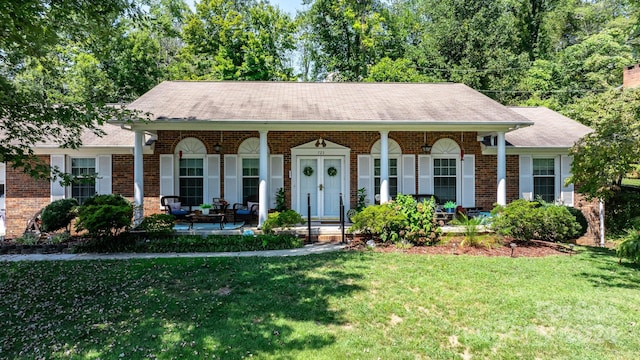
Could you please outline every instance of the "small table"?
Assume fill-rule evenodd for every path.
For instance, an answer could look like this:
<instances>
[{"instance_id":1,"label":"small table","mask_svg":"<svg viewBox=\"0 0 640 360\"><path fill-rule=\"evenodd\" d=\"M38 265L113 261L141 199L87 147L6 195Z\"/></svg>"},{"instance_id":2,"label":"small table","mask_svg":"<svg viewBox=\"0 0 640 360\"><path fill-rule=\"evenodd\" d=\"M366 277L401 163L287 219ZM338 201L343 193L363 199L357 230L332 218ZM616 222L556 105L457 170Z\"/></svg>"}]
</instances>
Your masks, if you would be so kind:
<instances>
[{"instance_id":1,"label":"small table","mask_svg":"<svg viewBox=\"0 0 640 360\"><path fill-rule=\"evenodd\" d=\"M225 213L210 213L208 214L193 214L187 215L187 219L189 219L190 223L189 229L192 229L194 223L220 223L220 230L223 230L226 223Z\"/></svg>"}]
</instances>

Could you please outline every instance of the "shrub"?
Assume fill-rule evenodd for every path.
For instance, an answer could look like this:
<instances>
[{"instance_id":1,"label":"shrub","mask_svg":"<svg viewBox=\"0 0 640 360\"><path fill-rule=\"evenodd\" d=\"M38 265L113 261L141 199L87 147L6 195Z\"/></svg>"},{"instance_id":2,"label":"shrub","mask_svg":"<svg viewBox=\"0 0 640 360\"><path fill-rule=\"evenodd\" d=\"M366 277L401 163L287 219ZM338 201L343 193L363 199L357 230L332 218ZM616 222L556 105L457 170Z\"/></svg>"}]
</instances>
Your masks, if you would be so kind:
<instances>
[{"instance_id":1,"label":"shrub","mask_svg":"<svg viewBox=\"0 0 640 360\"><path fill-rule=\"evenodd\" d=\"M580 226L580 230L577 236L578 237L583 236L588 230L588 222L585 216L580 209L573 207L566 206L566 208L575 218L577 222Z\"/></svg>"},{"instance_id":2,"label":"shrub","mask_svg":"<svg viewBox=\"0 0 640 360\"><path fill-rule=\"evenodd\" d=\"M395 201L392 204L398 211L406 217L406 223L404 227L404 233L403 238L413 244L418 245L432 244L438 241L441 229L437 225L435 217L435 201L433 197L425 199L421 202L417 202L412 196L408 195L398 194Z\"/></svg>"},{"instance_id":3,"label":"shrub","mask_svg":"<svg viewBox=\"0 0 640 360\"><path fill-rule=\"evenodd\" d=\"M155 238L164 237L172 234L174 230L175 217L170 214L151 214L153 215L146 216L140 224L136 229L137 230L145 231L149 237Z\"/></svg>"},{"instance_id":4,"label":"shrub","mask_svg":"<svg viewBox=\"0 0 640 360\"><path fill-rule=\"evenodd\" d=\"M395 241L399 239L401 229L403 229L406 220L406 216L400 213L395 209L386 204L368 206L354 216L352 220L353 223L348 232L359 232L369 236L375 235L379 236L382 241Z\"/></svg>"},{"instance_id":5,"label":"shrub","mask_svg":"<svg viewBox=\"0 0 640 360\"><path fill-rule=\"evenodd\" d=\"M41 237L37 234L29 232L25 233L24 233L22 237L15 238L15 242L19 244L26 245L34 245L38 243Z\"/></svg>"},{"instance_id":6,"label":"shrub","mask_svg":"<svg viewBox=\"0 0 640 360\"><path fill-rule=\"evenodd\" d=\"M116 236L124 229L128 228L131 224L133 213L133 204L121 195L96 195L87 199L78 209L78 219L76 223L76 230L80 231L87 230L90 236L96 238L111 237Z\"/></svg>"},{"instance_id":7,"label":"shrub","mask_svg":"<svg viewBox=\"0 0 640 360\"><path fill-rule=\"evenodd\" d=\"M416 245L423 245L436 242L440 232L440 228L436 226L434 215L435 207L433 199L425 200L419 203L411 196L399 194L395 201L385 204L369 206L356 214L352 220L353 224L349 230L351 232L360 232L367 235L378 235L382 241L390 241L394 242L405 240Z\"/></svg>"},{"instance_id":8,"label":"shrub","mask_svg":"<svg viewBox=\"0 0 640 360\"><path fill-rule=\"evenodd\" d=\"M281 212L287 210L286 201L286 194L284 188L283 189L282 187L277 190L276 195L276 211Z\"/></svg>"},{"instance_id":9,"label":"shrub","mask_svg":"<svg viewBox=\"0 0 640 360\"><path fill-rule=\"evenodd\" d=\"M52 244L59 244L70 241L71 239L71 235L67 232L61 232L63 233L59 233L52 235L49 239L49 243Z\"/></svg>"},{"instance_id":10,"label":"shrub","mask_svg":"<svg viewBox=\"0 0 640 360\"><path fill-rule=\"evenodd\" d=\"M628 230L624 240L619 244L616 250L617 254L620 259L625 258L635 263L640 263L640 231L634 229L632 230Z\"/></svg>"},{"instance_id":11,"label":"shrub","mask_svg":"<svg viewBox=\"0 0 640 360\"><path fill-rule=\"evenodd\" d=\"M64 228L69 231L69 226L72 220L75 218L76 214L74 210L78 205L77 199L69 198L71 199L62 199L54 201L46 206L41 213L42 226L42 230L46 232L53 232Z\"/></svg>"},{"instance_id":12,"label":"shrub","mask_svg":"<svg viewBox=\"0 0 640 360\"><path fill-rule=\"evenodd\" d=\"M553 205L540 206L538 202L531 202L523 199L519 199L509 204L505 207L497 207L494 211L495 216L491 224L494 230L500 234L513 237L518 240L527 241L534 239L553 241L565 241L577 237L581 228L576 219L565 206Z\"/></svg>"},{"instance_id":13,"label":"shrub","mask_svg":"<svg viewBox=\"0 0 640 360\"><path fill-rule=\"evenodd\" d=\"M293 210L287 210L283 212L278 212L270 213L267 218L263 223L261 228L265 234L273 233L273 228L281 228L288 229L296 225L305 222L300 214Z\"/></svg>"},{"instance_id":14,"label":"shrub","mask_svg":"<svg viewBox=\"0 0 640 360\"><path fill-rule=\"evenodd\" d=\"M456 225L460 225L464 227L464 233L465 237L463 241L461 242L460 246L471 246L475 247L483 244L481 240L478 237L478 226L482 224L483 219L478 217L469 217L464 214L458 214L456 218L450 224Z\"/></svg>"}]
</instances>

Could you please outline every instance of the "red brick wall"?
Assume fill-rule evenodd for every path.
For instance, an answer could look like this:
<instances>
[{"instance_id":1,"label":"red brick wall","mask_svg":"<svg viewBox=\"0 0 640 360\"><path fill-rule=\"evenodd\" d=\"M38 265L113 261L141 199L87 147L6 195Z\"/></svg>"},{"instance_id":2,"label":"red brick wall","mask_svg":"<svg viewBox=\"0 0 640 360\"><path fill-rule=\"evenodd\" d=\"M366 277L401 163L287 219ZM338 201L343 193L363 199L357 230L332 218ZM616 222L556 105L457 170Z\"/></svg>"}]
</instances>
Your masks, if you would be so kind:
<instances>
[{"instance_id":1,"label":"red brick wall","mask_svg":"<svg viewBox=\"0 0 640 360\"><path fill-rule=\"evenodd\" d=\"M625 67L623 71L623 88L634 88L640 86L640 64L636 64L631 66Z\"/></svg>"},{"instance_id":2,"label":"red brick wall","mask_svg":"<svg viewBox=\"0 0 640 360\"><path fill-rule=\"evenodd\" d=\"M24 173L19 169L14 169L9 165L6 166L6 197L5 201L6 215L6 235L9 239L24 234L28 220L32 217L43 207L50 202L50 182L42 180L36 180ZM38 156L44 163L49 164L50 156Z\"/></svg>"},{"instance_id":3,"label":"red brick wall","mask_svg":"<svg viewBox=\"0 0 640 360\"><path fill-rule=\"evenodd\" d=\"M153 154L144 155L145 179L144 183L145 201L145 214L160 213L159 154L174 153L175 146L185 137L194 137L199 139L205 144L208 153L215 153L212 146L217 143L222 144L221 157L221 178L224 178L224 154L236 154L241 143L249 137L260 137L257 131L204 131L159 131ZM378 131L351 132L331 132L327 131L299 132L271 131L268 135L268 141L271 154L282 154L284 158L284 175L291 171L291 148L321 138L351 148L350 169L351 194L347 204L353 208L356 202L357 182L357 158L359 154L370 154L372 145L381 137ZM48 182L33 180L22 173L7 167L6 203L7 213L7 235L11 237L21 235L29 218L50 201L50 186ZM427 141L430 145L442 138L451 138L464 148L465 154L476 156L476 206L491 209L496 200L497 192L496 167L497 159L495 155L482 155L476 132L428 132ZM113 193L121 194L132 201L133 195L133 155L113 155L112 162ZM401 146L403 154L422 154L421 147L424 143L423 132L389 132L389 138L394 140ZM518 156L507 156L507 202L517 199L519 195L519 167ZM290 191L292 181L285 175L284 183L287 204L291 204ZM224 198L224 182L221 181L221 193ZM44 155L42 159L48 163L49 157Z\"/></svg>"}]
</instances>

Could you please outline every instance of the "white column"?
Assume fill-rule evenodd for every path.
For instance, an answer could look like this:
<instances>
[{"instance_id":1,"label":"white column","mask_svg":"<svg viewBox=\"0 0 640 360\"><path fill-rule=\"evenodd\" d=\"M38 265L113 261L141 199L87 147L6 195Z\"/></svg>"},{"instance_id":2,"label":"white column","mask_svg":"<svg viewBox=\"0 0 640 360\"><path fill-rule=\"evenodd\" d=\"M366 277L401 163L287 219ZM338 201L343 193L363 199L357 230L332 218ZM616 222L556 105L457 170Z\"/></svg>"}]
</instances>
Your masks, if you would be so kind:
<instances>
[{"instance_id":1,"label":"white column","mask_svg":"<svg viewBox=\"0 0 640 360\"><path fill-rule=\"evenodd\" d=\"M390 201L389 188L389 165L388 142L388 131L380 131L381 140L380 169L380 204L386 203Z\"/></svg>"},{"instance_id":2,"label":"white column","mask_svg":"<svg viewBox=\"0 0 640 360\"><path fill-rule=\"evenodd\" d=\"M137 226L141 223L144 216L144 177L143 154L144 132L139 130L135 130L134 157L134 226Z\"/></svg>"},{"instance_id":3,"label":"white column","mask_svg":"<svg viewBox=\"0 0 640 360\"><path fill-rule=\"evenodd\" d=\"M500 131L497 135L497 203L500 205L506 205L506 160L505 137L505 133Z\"/></svg>"},{"instance_id":4,"label":"white column","mask_svg":"<svg viewBox=\"0 0 640 360\"><path fill-rule=\"evenodd\" d=\"M267 135L268 131L264 130L260 132L260 145L259 149L260 153L259 174L259 197L258 220L258 226L260 227L267 218L268 212L268 198L267 189L269 188L268 183L268 158L269 160L268 152Z\"/></svg>"}]
</instances>

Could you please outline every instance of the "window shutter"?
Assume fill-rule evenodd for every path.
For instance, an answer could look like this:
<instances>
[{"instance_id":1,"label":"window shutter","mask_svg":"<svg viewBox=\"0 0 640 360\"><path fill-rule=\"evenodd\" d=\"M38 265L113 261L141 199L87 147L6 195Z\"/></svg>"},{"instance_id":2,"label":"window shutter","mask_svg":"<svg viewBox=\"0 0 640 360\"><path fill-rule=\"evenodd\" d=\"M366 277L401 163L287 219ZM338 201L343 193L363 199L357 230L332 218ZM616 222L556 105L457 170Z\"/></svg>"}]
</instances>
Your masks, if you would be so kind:
<instances>
[{"instance_id":1,"label":"window shutter","mask_svg":"<svg viewBox=\"0 0 640 360\"><path fill-rule=\"evenodd\" d=\"M433 194L432 166L431 159L431 155L418 155L418 194Z\"/></svg>"},{"instance_id":2,"label":"window shutter","mask_svg":"<svg viewBox=\"0 0 640 360\"><path fill-rule=\"evenodd\" d=\"M373 163L371 155L358 155L358 189L365 188L367 196L366 204L370 204L374 203L374 198L375 194L373 194L374 189L373 184Z\"/></svg>"},{"instance_id":3,"label":"window shutter","mask_svg":"<svg viewBox=\"0 0 640 360\"><path fill-rule=\"evenodd\" d=\"M160 196L168 196L179 195L175 192L174 173L174 154L160 154Z\"/></svg>"},{"instance_id":4,"label":"window shutter","mask_svg":"<svg viewBox=\"0 0 640 360\"><path fill-rule=\"evenodd\" d=\"M464 155L464 161L461 161L462 175L462 184L461 188L462 192L461 197L461 205L466 208L475 207L475 155Z\"/></svg>"},{"instance_id":5,"label":"window shutter","mask_svg":"<svg viewBox=\"0 0 640 360\"><path fill-rule=\"evenodd\" d=\"M224 155L224 198L231 204L241 202L238 195L238 180L238 159L237 155Z\"/></svg>"},{"instance_id":6,"label":"window shutter","mask_svg":"<svg viewBox=\"0 0 640 360\"><path fill-rule=\"evenodd\" d=\"M565 180L571 176L571 167L573 159L571 156L563 155L560 157L561 163L561 175L560 179L561 183L560 185L561 193L561 198L566 206L574 206L574 184L569 184L565 186Z\"/></svg>"},{"instance_id":7,"label":"window shutter","mask_svg":"<svg viewBox=\"0 0 640 360\"><path fill-rule=\"evenodd\" d=\"M206 171L206 182L207 186L204 201L208 203L212 202L213 198L217 198L221 197L220 194L220 155L215 154L213 155L206 155L205 162L207 168Z\"/></svg>"},{"instance_id":8,"label":"window shutter","mask_svg":"<svg viewBox=\"0 0 640 360\"><path fill-rule=\"evenodd\" d=\"M50 187L50 199L53 203L53 201L65 198L65 187L60 184L59 179L56 180L51 180ZM57 167L61 172L65 172L65 155L50 155L50 166L53 168Z\"/></svg>"},{"instance_id":9,"label":"window shutter","mask_svg":"<svg viewBox=\"0 0 640 360\"><path fill-rule=\"evenodd\" d=\"M519 155L519 182L520 198L528 200L533 200L533 164L531 155Z\"/></svg>"},{"instance_id":10,"label":"window shutter","mask_svg":"<svg viewBox=\"0 0 640 360\"><path fill-rule=\"evenodd\" d=\"M283 155L270 155L270 175L269 182L270 186L269 201L269 206L274 209L276 205L276 194L279 189L284 187L284 172Z\"/></svg>"},{"instance_id":11,"label":"window shutter","mask_svg":"<svg viewBox=\"0 0 640 360\"><path fill-rule=\"evenodd\" d=\"M97 164L97 169L98 177L96 180L96 190L97 194L112 194L112 155L98 155L96 160Z\"/></svg>"},{"instance_id":12,"label":"window shutter","mask_svg":"<svg viewBox=\"0 0 640 360\"><path fill-rule=\"evenodd\" d=\"M415 155L402 155L402 188L401 190L403 194L415 194L416 189L415 174Z\"/></svg>"}]
</instances>

